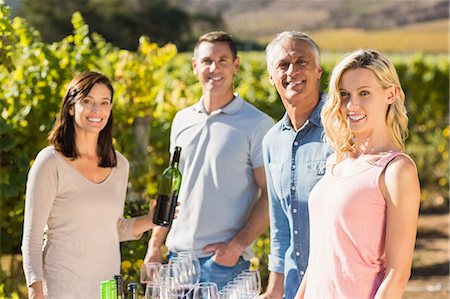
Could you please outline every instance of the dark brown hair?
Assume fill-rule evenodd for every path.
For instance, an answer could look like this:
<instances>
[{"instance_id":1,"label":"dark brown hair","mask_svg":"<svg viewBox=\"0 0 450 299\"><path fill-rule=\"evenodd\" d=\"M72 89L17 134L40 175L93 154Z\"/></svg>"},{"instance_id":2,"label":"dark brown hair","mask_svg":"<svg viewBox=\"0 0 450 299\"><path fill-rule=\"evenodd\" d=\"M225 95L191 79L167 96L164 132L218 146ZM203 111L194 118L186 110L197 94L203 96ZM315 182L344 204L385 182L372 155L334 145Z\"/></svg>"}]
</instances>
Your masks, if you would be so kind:
<instances>
[{"instance_id":1,"label":"dark brown hair","mask_svg":"<svg viewBox=\"0 0 450 299\"><path fill-rule=\"evenodd\" d=\"M74 116L70 115L70 111L76 102L86 97L95 84L104 84L111 92L111 102L113 98L114 90L108 78L100 73L94 72L86 71L73 78L62 100L61 105L60 112L53 129L49 134L48 141L54 146L57 151L61 152L64 156L75 160L79 155L75 142ZM99 167L116 167L117 161L115 151L112 142L113 114L111 110L107 124L100 132L97 145L97 153L100 158Z\"/></svg>"},{"instance_id":2,"label":"dark brown hair","mask_svg":"<svg viewBox=\"0 0 450 299\"><path fill-rule=\"evenodd\" d=\"M223 42L227 43L232 53L233 60L237 58L237 51L235 43L232 38L229 34L223 31L214 31L205 34L200 37L197 41L195 45L194 52L194 58L199 45L203 42Z\"/></svg>"}]
</instances>

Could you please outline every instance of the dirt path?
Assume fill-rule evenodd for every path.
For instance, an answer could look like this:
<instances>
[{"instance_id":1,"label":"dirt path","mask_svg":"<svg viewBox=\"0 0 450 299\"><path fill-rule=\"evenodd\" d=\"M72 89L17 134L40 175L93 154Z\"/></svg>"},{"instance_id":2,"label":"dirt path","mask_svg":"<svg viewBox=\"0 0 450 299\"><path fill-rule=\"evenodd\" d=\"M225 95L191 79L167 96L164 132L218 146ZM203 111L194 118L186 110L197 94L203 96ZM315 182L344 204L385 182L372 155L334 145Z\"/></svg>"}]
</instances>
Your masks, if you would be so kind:
<instances>
[{"instance_id":1,"label":"dirt path","mask_svg":"<svg viewBox=\"0 0 450 299\"><path fill-rule=\"evenodd\" d=\"M420 215L418 227L418 235L414 254L412 276L407 287L404 299L446 299L450 298L450 279L449 272L450 250L449 234L450 230L450 213L442 214Z\"/></svg>"}]
</instances>

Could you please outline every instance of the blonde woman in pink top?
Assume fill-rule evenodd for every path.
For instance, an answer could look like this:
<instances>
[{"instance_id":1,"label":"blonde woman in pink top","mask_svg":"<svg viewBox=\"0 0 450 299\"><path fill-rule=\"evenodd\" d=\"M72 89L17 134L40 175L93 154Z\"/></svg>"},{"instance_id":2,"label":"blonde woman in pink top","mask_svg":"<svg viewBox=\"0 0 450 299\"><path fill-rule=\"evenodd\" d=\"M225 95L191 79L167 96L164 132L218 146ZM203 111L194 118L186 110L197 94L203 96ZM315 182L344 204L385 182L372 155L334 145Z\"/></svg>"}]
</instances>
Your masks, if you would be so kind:
<instances>
[{"instance_id":1,"label":"blonde woman in pink top","mask_svg":"<svg viewBox=\"0 0 450 299\"><path fill-rule=\"evenodd\" d=\"M310 252L308 268L295 298L401 298L409 279L414 248L419 207L420 188L415 163L404 152L404 141L408 134L407 125L408 120L404 103L405 96L400 84L396 70L390 61L376 50L359 50L345 56L336 66L331 75L328 98L322 111L322 118L327 140L335 153L330 157L325 175L311 192L309 202L310 226Z\"/></svg>"}]
</instances>

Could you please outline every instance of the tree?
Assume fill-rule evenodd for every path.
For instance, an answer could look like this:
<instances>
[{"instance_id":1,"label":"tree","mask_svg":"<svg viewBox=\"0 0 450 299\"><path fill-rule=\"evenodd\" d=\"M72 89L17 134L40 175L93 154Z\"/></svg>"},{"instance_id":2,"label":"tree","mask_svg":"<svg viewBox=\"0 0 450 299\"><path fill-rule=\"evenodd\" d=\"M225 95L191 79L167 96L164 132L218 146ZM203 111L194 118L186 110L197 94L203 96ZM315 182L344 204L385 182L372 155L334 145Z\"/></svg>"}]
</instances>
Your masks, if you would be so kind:
<instances>
[{"instance_id":1,"label":"tree","mask_svg":"<svg viewBox=\"0 0 450 299\"><path fill-rule=\"evenodd\" d=\"M79 11L90 26L91 30L100 34L109 42L118 47L129 50L137 50L139 37L143 35L148 36L159 45L163 45L169 42L173 43L182 49L187 47L196 36L198 27L208 31L214 28L223 28L223 23L220 15L209 16L204 14L194 13L190 14L167 1L161 0L149 0L143 1L127 0L23 0L23 5L19 11L19 15L27 19L28 23L40 31L43 41L48 42L58 41L71 33L72 27L70 23L70 19L73 13Z\"/></svg>"}]
</instances>

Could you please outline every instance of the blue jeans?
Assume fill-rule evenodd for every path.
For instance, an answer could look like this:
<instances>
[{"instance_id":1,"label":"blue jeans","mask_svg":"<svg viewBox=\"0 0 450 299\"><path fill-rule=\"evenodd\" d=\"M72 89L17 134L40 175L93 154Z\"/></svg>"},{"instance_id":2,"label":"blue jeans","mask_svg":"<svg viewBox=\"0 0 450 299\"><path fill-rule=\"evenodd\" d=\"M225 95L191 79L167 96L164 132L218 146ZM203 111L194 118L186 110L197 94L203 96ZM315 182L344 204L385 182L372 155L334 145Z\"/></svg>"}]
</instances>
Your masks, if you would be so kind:
<instances>
[{"instance_id":1,"label":"blue jeans","mask_svg":"<svg viewBox=\"0 0 450 299\"><path fill-rule=\"evenodd\" d=\"M215 282L220 290L229 282L231 281L238 275L243 271L248 269L250 265L250 261L244 260L242 256L239 259L236 265L231 267L223 266L217 263L212 260L212 256L209 257L199 258L201 273L200 282ZM168 259L175 257L178 255L174 252L169 252Z\"/></svg>"}]
</instances>

